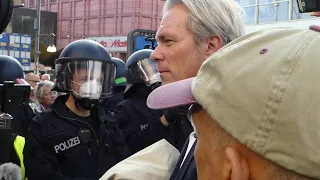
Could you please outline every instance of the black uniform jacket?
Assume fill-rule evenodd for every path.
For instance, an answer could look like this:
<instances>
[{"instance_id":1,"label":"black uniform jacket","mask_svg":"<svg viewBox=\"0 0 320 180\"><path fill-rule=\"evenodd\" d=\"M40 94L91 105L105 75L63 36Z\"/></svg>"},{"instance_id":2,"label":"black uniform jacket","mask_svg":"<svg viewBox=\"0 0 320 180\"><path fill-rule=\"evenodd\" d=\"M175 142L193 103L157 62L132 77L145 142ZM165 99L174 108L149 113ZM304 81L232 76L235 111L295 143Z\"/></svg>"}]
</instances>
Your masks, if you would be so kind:
<instances>
[{"instance_id":1,"label":"black uniform jacket","mask_svg":"<svg viewBox=\"0 0 320 180\"><path fill-rule=\"evenodd\" d=\"M78 116L69 110L65 104L68 96L60 96L56 100L51 109L39 114L31 121L24 151L24 155L27 177L31 180L38 180L42 179L49 180L74 179L78 180L87 179L98 179L110 168L114 165L130 155L128 150L125 144L123 136L112 117L106 113L98 111L92 112L90 117L97 122L97 130L84 119Z\"/></svg>"}]
</instances>

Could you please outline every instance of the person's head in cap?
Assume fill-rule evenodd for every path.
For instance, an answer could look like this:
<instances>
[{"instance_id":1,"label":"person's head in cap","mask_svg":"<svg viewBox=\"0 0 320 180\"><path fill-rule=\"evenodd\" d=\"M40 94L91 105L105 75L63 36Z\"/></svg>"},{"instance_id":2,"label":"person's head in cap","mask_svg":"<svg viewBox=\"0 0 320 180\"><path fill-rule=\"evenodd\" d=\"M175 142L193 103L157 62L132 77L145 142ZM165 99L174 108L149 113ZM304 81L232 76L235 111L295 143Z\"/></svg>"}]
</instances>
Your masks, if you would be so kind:
<instances>
[{"instance_id":1,"label":"person's head in cap","mask_svg":"<svg viewBox=\"0 0 320 180\"><path fill-rule=\"evenodd\" d=\"M163 83L166 84L195 76L201 65L209 56L228 43L244 34L244 25L242 19L244 10L233 0L167 0L163 9L163 17L157 32L156 37L158 44L151 56L151 59L157 62Z\"/></svg>"},{"instance_id":2,"label":"person's head in cap","mask_svg":"<svg viewBox=\"0 0 320 180\"><path fill-rule=\"evenodd\" d=\"M206 60L200 69L196 77L159 87L149 95L147 103L151 109L160 109L189 104L193 104L189 110L189 118L194 124L198 137L197 145L195 151L195 157L198 174L198 179L203 180L213 179L217 180L224 179L240 180L245 179L257 179L261 180L268 179L284 180L299 179L320 179L320 115L319 110L320 98L319 94L320 88L320 45L319 47L320 37L319 27L311 27L310 30L288 29L271 29L246 35L232 42Z\"/></svg>"}]
</instances>

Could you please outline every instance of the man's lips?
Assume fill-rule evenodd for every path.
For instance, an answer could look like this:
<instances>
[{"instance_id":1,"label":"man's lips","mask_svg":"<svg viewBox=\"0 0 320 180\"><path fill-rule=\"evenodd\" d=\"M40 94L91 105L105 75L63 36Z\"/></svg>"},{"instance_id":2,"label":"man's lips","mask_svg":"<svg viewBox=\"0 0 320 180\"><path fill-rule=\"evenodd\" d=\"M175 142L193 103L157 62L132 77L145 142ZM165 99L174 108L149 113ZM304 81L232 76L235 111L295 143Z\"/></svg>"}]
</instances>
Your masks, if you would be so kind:
<instances>
[{"instance_id":1,"label":"man's lips","mask_svg":"<svg viewBox=\"0 0 320 180\"><path fill-rule=\"evenodd\" d=\"M162 73L169 72L169 70L159 69L159 73Z\"/></svg>"}]
</instances>

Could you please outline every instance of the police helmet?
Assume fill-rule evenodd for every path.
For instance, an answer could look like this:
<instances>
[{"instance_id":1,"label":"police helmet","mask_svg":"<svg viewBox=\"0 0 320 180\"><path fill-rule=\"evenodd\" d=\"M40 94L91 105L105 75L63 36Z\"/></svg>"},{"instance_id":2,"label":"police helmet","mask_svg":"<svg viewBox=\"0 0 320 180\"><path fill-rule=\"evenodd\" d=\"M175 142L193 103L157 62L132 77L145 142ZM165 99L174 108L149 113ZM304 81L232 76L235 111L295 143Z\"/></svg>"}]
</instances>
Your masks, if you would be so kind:
<instances>
[{"instance_id":1,"label":"police helmet","mask_svg":"<svg viewBox=\"0 0 320 180\"><path fill-rule=\"evenodd\" d=\"M127 71L126 75L127 79L127 83L130 84L142 83L146 85L146 86L150 86L156 83L160 83L162 82L158 68L157 63L151 60L150 56L153 51L154 50L147 49L143 49L138 51L137 51L131 55L128 59L126 63L126 67Z\"/></svg>"},{"instance_id":2,"label":"police helmet","mask_svg":"<svg viewBox=\"0 0 320 180\"><path fill-rule=\"evenodd\" d=\"M113 85L115 77L116 70L116 66L107 50L100 44L92 40L82 39L73 42L66 46L55 63L56 75L56 84L57 88L54 89L62 92L71 93L78 98L84 98L95 99L104 98L112 96L113 92Z\"/></svg>"},{"instance_id":3,"label":"police helmet","mask_svg":"<svg viewBox=\"0 0 320 180\"><path fill-rule=\"evenodd\" d=\"M15 58L9 56L1 55L0 56L0 84L3 84L4 81L14 81L17 79L23 78L24 76L23 70L20 64Z\"/></svg>"},{"instance_id":4,"label":"police helmet","mask_svg":"<svg viewBox=\"0 0 320 180\"><path fill-rule=\"evenodd\" d=\"M13 0L1 0L0 3L0 34L2 33L5 28L6 28L9 23L10 22L13 11L14 5Z\"/></svg>"},{"instance_id":5,"label":"police helmet","mask_svg":"<svg viewBox=\"0 0 320 180\"><path fill-rule=\"evenodd\" d=\"M112 57L112 61L116 64L116 76L114 85L118 87L119 86L125 87L127 83L126 78L126 70L124 61L118 58Z\"/></svg>"}]
</instances>

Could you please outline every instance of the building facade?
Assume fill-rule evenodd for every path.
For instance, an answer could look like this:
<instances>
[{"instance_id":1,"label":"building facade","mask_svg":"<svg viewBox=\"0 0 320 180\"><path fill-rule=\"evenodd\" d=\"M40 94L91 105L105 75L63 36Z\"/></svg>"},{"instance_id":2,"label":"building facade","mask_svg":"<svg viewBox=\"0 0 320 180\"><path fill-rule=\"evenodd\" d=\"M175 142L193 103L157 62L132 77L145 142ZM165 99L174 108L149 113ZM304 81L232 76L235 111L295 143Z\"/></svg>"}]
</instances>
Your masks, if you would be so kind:
<instances>
[{"instance_id":1,"label":"building facade","mask_svg":"<svg viewBox=\"0 0 320 180\"><path fill-rule=\"evenodd\" d=\"M30 35L33 39L35 36L34 26L37 14L37 11L33 9L19 8L14 8L14 9L11 20L7 27L5 31L7 33L17 33ZM41 18L41 28L40 30L41 34L49 34L53 33L56 34L57 32L57 13L54 12L42 11ZM44 45L49 45L50 42L51 44L51 40L44 36L40 37L42 43L46 44ZM22 0L13 0L14 4L17 5L23 4L26 1Z\"/></svg>"},{"instance_id":2,"label":"building facade","mask_svg":"<svg viewBox=\"0 0 320 180\"><path fill-rule=\"evenodd\" d=\"M41 10L46 11L55 12L58 14L57 27L57 43L56 45L58 49L64 47L69 43L75 40L84 38L101 40L101 42L109 43L114 46L108 49L113 55L124 59L126 52L125 53L127 36L131 30L140 28L141 29L156 30L159 24L162 13L162 9L164 2L163 0L41 0ZM26 8L36 9L37 0L21 0L21 3L24 3Z\"/></svg>"},{"instance_id":3,"label":"building facade","mask_svg":"<svg viewBox=\"0 0 320 180\"><path fill-rule=\"evenodd\" d=\"M8 55L13 57L17 59L21 64L23 69L28 71L34 68L34 51L35 32L34 27L37 15L37 10L24 8L18 7L20 8L14 8L10 23L8 25L3 34L0 35L0 55ZM56 44L56 40L53 36L49 36L49 34L57 34L57 13L54 12L42 11L41 15L40 42L40 62L45 61L51 54L47 51L47 47L51 44ZM14 5L20 5L22 1L18 0L14 0ZM42 64L41 69L42 70L46 69Z\"/></svg>"},{"instance_id":4,"label":"building facade","mask_svg":"<svg viewBox=\"0 0 320 180\"><path fill-rule=\"evenodd\" d=\"M41 9L44 11L57 12L57 34L56 45L58 49L64 47L69 43L78 39L86 38L95 40L102 44L111 52L113 56L119 57L125 60L127 45L127 35L131 30L136 29L156 30L159 25L162 14L162 8L165 0L40 0L41 4ZM319 18L312 17L308 14L302 14L298 12L297 0L236 0L244 9L246 14L244 18L246 33L262 29L274 27L289 27L308 28L309 25L315 24L319 24ZM35 9L38 0L19 0L28 8Z\"/></svg>"},{"instance_id":5,"label":"building facade","mask_svg":"<svg viewBox=\"0 0 320 180\"><path fill-rule=\"evenodd\" d=\"M320 19L315 17L310 16L309 13L299 13L297 2L297 0L235 0L245 9L245 16L244 21L246 25L245 27L247 34L254 31L268 28L279 27L288 27L303 28L307 28L311 25L316 24L320 24Z\"/></svg>"}]
</instances>

